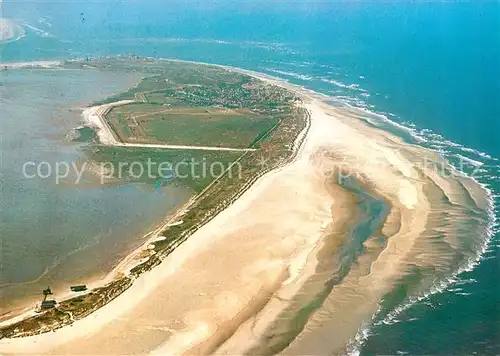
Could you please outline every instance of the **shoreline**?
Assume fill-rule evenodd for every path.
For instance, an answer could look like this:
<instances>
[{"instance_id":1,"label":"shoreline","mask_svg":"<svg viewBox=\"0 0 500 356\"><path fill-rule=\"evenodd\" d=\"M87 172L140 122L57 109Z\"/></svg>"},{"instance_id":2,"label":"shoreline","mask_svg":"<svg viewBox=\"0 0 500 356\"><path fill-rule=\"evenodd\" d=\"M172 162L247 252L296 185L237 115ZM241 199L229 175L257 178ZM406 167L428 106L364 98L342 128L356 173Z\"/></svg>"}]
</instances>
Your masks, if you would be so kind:
<instances>
[{"instance_id":1,"label":"shoreline","mask_svg":"<svg viewBox=\"0 0 500 356\"><path fill-rule=\"evenodd\" d=\"M150 271L144 274L136 280L130 289L124 292L113 301L107 304L90 315L82 319L75 322L73 329L79 328L81 333L85 335L92 333L89 328L92 326L95 328L90 319L94 320L99 319L99 325L104 325L115 319L118 315L122 315L127 311L123 310L118 311L119 306L127 305L128 310L130 310L140 302L135 298L136 305L129 305L132 303L125 304L127 299L123 296L128 293L128 295L138 297L142 300L153 291L160 282L164 280L177 271L183 263L196 253L195 252L199 253L199 249L208 248L215 242L208 242L205 237L205 242L209 246L198 247L200 246L182 248L189 242L189 238L185 243L181 245L172 253L173 257L163 261L161 265L154 268ZM300 159L299 155L303 154L304 147L311 148L306 145L311 138L308 131L304 138L303 144L297 148L299 152L292 162L285 166L266 173L260 177L241 194L241 198L236 199L236 201L227 208L222 211L213 219L208 224L204 225L192 235L203 236L199 232L199 230L213 230L216 228L209 225L216 226L214 220L221 221L220 215L226 216L226 220L229 221L229 217L235 214L235 205L240 206L240 210L242 205L245 205L244 199L246 198L247 202L252 201L263 194L258 194L263 185L271 184L273 178L287 171L295 163ZM323 120L325 126L328 119L324 114L325 110L323 106L328 107L328 105L321 102L317 96L311 96L317 94L305 94L309 91L298 88L294 85L286 82L283 82L275 78L270 79L265 76L258 76L253 72L242 69L239 70L231 67L220 66L227 69L239 71L241 72L269 82L292 90L302 97L306 97L310 103L306 104L310 113L311 120L315 120L319 121ZM298 283L291 283L301 278L305 279L307 274L306 271L312 275L314 272L314 266L316 266L318 262L313 259L312 263L310 257L313 251L319 247L321 238L315 237L315 243L312 243L309 250L304 250L298 259L303 263L289 264L295 266L291 269L296 271L295 278L290 277L284 281L281 282L281 285L285 284L285 287L290 284L289 293L293 294L293 289L301 288ZM387 184L382 186L385 187L392 193L391 199L394 201L398 200L397 204L400 209L411 211L419 207L422 203L421 197L425 196L424 192L418 190L412 191L413 188L409 188L407 185L403 184L399 187L395 187L390 184ZM388 154L384 157L393 163L390 164L395 166L402 172L409 172L409 178L413 177L413 173L409 170L413 167L408 168L408 166L401 158L396 156L388 150L382 150L381 153ZM173 340L157 349L156 352L161 352L161 350L172 350L172 346L174 350L186 351L186 345L181 341L183 340L179 334L177 341ZM75 335L76 331L70 332L66 326L55 333L57 335L66 337L65 342L77 338L81 338L82 334ZM191 338L188 340L197 340L204 339L204 336L207 330L200 326L201 328L183 336ZM377 274L372 275L385 286L387 282L384 281L388 278L383 272L385 263L380 262L374 266L382 266ZM389 133L380 133L376 136L373 130L366 129L366 133L371 133L375 136L384 137L390 137L396 141L398 145L403 145L402 141ZM394 258L388 251L389 248L394 248L394 244L402 244L397 242L392 243L393 240L388 239L392 246L389 245L382 251L381 256L386 256L385 259ZM321 142L321 140L326 141L327 136L321 134L320 130L317 130L312 137ZM48 339L44 333L39 336L30 337L20 343L24 346L28 346L28 339ZM142 282L151 289L145 289L142 291L134 287L142 276ZM264 325L270 324L269 315L266 322L266 318L261 318L261 332L266 329ZM282 276L281 273L277 273L272 277L268 277L272 280L277 278L281 280ZM299 341L294 341L294 345L299 345L294 347L299 347L298 350L303 350L300 346L300 343L305 341L297 340ZM350 123L350 129L363 126L356 123ZM239 340L244 340L244 337L249 335L244 333L244 327ZM275 305L273 311L267 311L268 314L278 313ZM283 266L273 266L273 268L282 271ZM425 207L429 204L430 203L423 204L422 212L425 212ZM305 153L312 156L314 152L310 151ZM406 247L408 250L412 248L411 244ZM403 235L399 237L399 241L403 241L402 239ZM163 274L158 270L164 269ZM152 235L152 231L145 236ZM401 256L396 261L400 262ZM156 275L156 281L155 277L151 277L151 275ZM126 259L132 256L128 255ZM250 343L248 339L245 342ZM308 260L311 262L307 265ZM265 305L262 310L266 309ZM335 113L339 111L331 111ZM321 116L321 120L317 119ZM387 195L386 193L382 193L383 195ZM408 215L405 219L409 219ZM181 254L183 250L185 254ZM105 315L107 311L109 315ZM290 282L287 285L286 281ZM244 351L244 348L239 349ZM191 242L190 246L194 244ZM398 271L391 271L395 273ZM242 347L240 344L238 348ZM344 118L341 119L345 122ZM156 285L150 285L156 283ZM1 340L0 343L4 343ZM38 346L42 346L39 343ZM149 278L146 276L150 275ZM256 342L255 338L253 341ZM253 190L253 195L251 194Z\"/></svg>"},{"instance_id":2,"label":"shoreline","mask_svg":"<svg viewBox=\"0 0 500 356\"><path fill-rule=\"evenodd\" d=\"M62 60L48 60L44 61L22 62L1 62L1 66L5 69L14 69L35 68L42 68L47 69L52 68L56 68L61 65L64 61Z\"/></svg>"},{"instance_id":3,"label":"shoreline","mask_svg":"<svg viewBox=\"0 0 500 356\"><path fill-rule=\"evenodd\" d=\"M166 277L181 265L183 259L188 258L188 253L184 257L180 256L180 260L169 264L170 271L167 267L166 275L161 276L161 265L155 267L149 271L140 275L134 282L131 287L120 294L113 300L84 318L75 321L71 324L53 331L58 335L57 345L83 335L74 333L77 327L86 330L83 334L93 333L96 328L102 327L137 304L148 295L151 290L156 287L157 279ZM125 271L129 270L142 261L133 262L140 253L146 250L148 245L157 240L162 230L166 227L175 223L179 216L195 202L199 195L196 195L177 210L173 216L169 216L166 221L154 230L147 233L143 238L150 236L146 242L132 252L113 269L99 286L103 285ZM29 341L29 346L25 351L38 353L44 347L50 348L54 345L53 340L46 340L51 334L44 333L36 335L18 338L0 339L0 344L8 348L12 343ZM267 172L255 178L244 190L240 192L240 196L252 190L259 189L258 186L268 177L275 175L282 167ZM241 199L237 198L230 206L217 214L214 219L227 212L237 203L241 203ZM127 302L131 295L135 295L134 304ZM0 325L11 325L10 320L0 323ZM179 246L175 251L182 249L185 243ZM201 226L200 229L208 227L209 223ZM188 249L193 250L192 245ZM162 264L168 262L163 260Z\"/></svg>"}]
</instances>

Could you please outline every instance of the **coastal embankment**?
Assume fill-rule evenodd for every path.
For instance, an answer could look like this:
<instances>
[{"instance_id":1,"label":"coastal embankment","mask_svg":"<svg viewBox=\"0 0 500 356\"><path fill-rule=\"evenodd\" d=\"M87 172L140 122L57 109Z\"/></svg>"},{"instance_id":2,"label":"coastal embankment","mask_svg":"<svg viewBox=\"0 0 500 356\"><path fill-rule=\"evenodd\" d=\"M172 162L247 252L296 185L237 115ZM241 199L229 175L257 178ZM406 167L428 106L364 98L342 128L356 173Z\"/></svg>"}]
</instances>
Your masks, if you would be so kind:
<instances>
[{"instance_id":1,"label":"coastal embankment","mask_svg":"<svg viewBox=\"0 0 500 356\"><path fill-rule=\"evenodd\" d=\"M113 107L129 104L135 102L134 100L122 100L116 102L95 106L91 106L83 111L83 117L85 122L92 127L96 129L98 139L101 144L119 147L142 148L161 149L184 150L218 151L235 152L250 152L258 150L254 148L239 148L212 146L180 145L145 143L128 143L120 141L113 132L106 119L105 116Z\"/></svg>"}]
</instances>

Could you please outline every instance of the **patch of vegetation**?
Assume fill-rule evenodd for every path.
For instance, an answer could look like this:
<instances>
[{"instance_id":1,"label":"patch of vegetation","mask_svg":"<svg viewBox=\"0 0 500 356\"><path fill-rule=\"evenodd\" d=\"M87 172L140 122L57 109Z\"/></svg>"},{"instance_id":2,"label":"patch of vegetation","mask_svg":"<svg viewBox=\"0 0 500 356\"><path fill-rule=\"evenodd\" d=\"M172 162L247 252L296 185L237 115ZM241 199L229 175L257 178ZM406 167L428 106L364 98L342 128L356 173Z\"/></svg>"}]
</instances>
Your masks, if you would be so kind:
<instances>
[{"instance_id":1,"label":"patch of vegetation","mask_svg":"<svg viewBox=\"0 0 500 356\"><path fill-rule=\"evenodd\" d=\"M61 302L57 308L58 311L70 313L74 321L80 319L88 315L97 309L103 306L116 297L131 286L131 279L127 277L122 278L114 281L105 286L96 289L86 294L70 299Z\"/></svg>"},{"instance_id":2,"label":"patch of vegetation","mask_svg":"<svg viewBox=\"0 0 500 356\"><path fill-rule=\"evenodd\" d=\"M71 139L73 140L71 141L78 142L95 142L97 141L97 137L95 132L91 127L84 127L86 126L75 129L75 137Z\"/></svg>"},{"instance_id":3,"label":"patch of vegetation","mask_svg":"<svg viewBox=\"0 0 500 356\"><path fill-rule=\"evenodd\" d=\"M200 192L217 176L239 159L242 152L160 149L131 147L97 146L87 148L87 156L99 166L109 170L109 175L118 180L123 184L132 183L144 183L154 185L158 184L165 185L169 184L173 185L180 184L196 192ZM236 177L240 174L239 166L233 165L232 170L232 176Z\"/></svg>"},{"instance_id":4,"label":"patch of vegetation","mask_svg":"<svg viewBox=\"0 0 500 356\"><path fill-rule=\"evenodd\" d=\"M84 295L63 301L57 307L43 311L38 315L23 320L5 327L0 328L0 338L7 338L29 336L51 331L58 329L86 316L111 301L131 286L132 280L127 277L123 277L104 286L96 289Z\"/></svg>"}]
</instances>

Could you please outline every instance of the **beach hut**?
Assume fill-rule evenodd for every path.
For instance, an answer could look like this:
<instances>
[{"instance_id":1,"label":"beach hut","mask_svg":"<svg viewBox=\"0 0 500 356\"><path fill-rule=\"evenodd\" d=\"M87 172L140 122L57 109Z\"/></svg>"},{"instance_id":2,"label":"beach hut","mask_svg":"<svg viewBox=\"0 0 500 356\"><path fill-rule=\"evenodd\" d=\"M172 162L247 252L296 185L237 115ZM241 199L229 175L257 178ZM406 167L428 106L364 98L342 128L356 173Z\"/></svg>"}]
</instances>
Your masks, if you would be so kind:
<instances>
[{"instance_id":1,"label":"beach hut","mask_svg":"<svg viewBox=\"0 0 500 356\"><path fill-rule=\"evenodd\" d=\"M44 300L43 302L42 300L41 306L40 304L41 309L50 309L55 307L57 303L55 300Z\"/></svg>"},{"instance_id":2,"label":"beach hut","mask_svg":"<svg viewBox=\"0 0 500 356\"><path fill-rule=\"evenodd\" d=\"M77 285L75 286L71 286L70 289L71 291L76 292L86 291L87 290L87 286L85 285Z\"/></svg>"}]
</instances>

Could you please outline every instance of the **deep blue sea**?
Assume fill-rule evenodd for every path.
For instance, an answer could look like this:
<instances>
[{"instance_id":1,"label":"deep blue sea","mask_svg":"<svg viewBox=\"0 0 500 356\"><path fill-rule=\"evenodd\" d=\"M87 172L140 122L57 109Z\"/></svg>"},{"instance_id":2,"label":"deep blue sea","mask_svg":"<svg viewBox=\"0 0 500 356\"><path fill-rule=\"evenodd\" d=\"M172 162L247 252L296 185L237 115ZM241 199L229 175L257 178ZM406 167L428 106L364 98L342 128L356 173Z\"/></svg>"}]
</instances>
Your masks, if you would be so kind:
<instances>
[{"instance_id":1,"label":"deep blue sea","mask_svg":"<svg viewBox=\"0 0 500 356\"><path fill-rule=\"evenodd\" d=\"M0 45L3 61L12 62L76 58L123 54L192 60L236 66L277 76L350 104L383 115L388 130L398 131L407 140L438 151L454 163L466 162L461 168L491 191L491 238L478 261L449 279L448 283L435 286L424 296L393 308L390 312L378 316L361 330L351 350L365 354L500 354L500 240L494 217L499 215L500 195L500 6L498 2L465 3L449 2L342 2L334 4L326 1L234 1L197 2L177 1L3 1L3 16L17 21L25 27L26 33L20 40Z\"/></svg>"}]
</instances>

